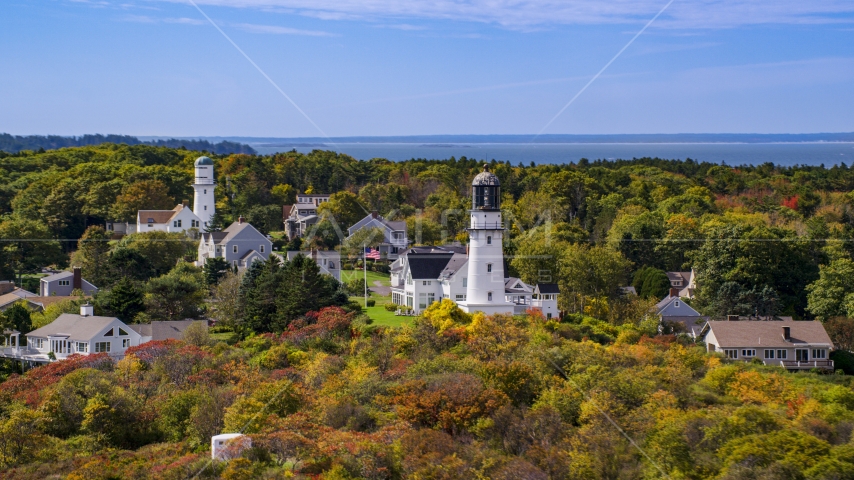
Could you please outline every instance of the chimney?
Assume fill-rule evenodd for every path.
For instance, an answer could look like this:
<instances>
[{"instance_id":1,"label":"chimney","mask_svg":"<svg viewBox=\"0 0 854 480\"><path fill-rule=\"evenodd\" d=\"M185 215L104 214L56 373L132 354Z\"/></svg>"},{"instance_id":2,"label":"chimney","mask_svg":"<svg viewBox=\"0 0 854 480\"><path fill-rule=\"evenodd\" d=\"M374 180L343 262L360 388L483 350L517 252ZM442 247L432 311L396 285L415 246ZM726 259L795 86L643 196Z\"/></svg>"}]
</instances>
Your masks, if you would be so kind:
<instances>
[{"instance_id":1,"label":"chimney","mask_svg":"<svg viewBox=\"0 0 854 480\"><path fill-rule=\"evenodd\" d=\"M92 305L88 303L80 306L80 315L84 317L93 316L94 314L94 309Z\"/></svg>"},{"instance_id":2,"label":"chimney","mask_svg":"<svg viewBox=\"0 0 854 480\"><path fill-rule=\"evenodd\" d=\"M245 218L243 216L239 216L238 219L238 224L243 224L245 222Z\"/></svg>"},{"instance_id":3,"label":"chimney","mask_svg":"<svg viewBox=\"0 0 854 480\"><path fill-rule=\"evenodd\" d=\"M727 315L727 321L737 321L739 320L739 316L737 315Z\"/></svg>"},{"instance_id":4,"label":"chimney","mask_svg":"<svg viewBox=\"0 0 854 480\"><path fill-rule=\"evenodd\" d=\"M185 209L186 208L189 206L189 201L185 199L186 200L182 200L182 205Z\"/></svg>"},{"instance_id":5,"label":"chimney","mask_svg":"<svg viewBox=\"0 0 854 480\"><path fill-rule=\"evenodd\" d=\"M670 288L669 293L670 291L669 296L672 297L678 297L679 293L679 290L675 288Z\"/></svg>"},{"instance_id":6,"label":"chimney","mask_svg":"<svg viewBox=\"0 0 854 480\"><path fill-rule=\"evenodd\" d=\"M72 288L76 290L82 290L82 280L81 267L73 267L73 277Z\"/></svg>"},{"instance_id":7,"label":"chimney","mask_svg":"<svg viewBox=\"0 0 854 480\"><path fill-rule=\"evenodd\" d=\"M790 331L791 327L787 326L783 326L785 327L782 327L783 332L783 338L787 341L791 341L791 335Z\"/></svg>"},{"instance_id":8,"label":"chimney","mask_svg":"<svg viewBox=\"0 0 854 480\"><path fill-rule=\"evenodd\" d=\"M317 255L318 257L317 251L316 249L312 249L311 252L311 257L316 263L317 261Z\"/></svg>"},{"instance_id":9,"label":"chimney","mask_svg":"<svg viewBox=\"0 0 854 480\"><path fill-rule=\"evenodd\" d=\"M378 212L377 210L373 210L371 213L372 218L375 219L378 217Z\"/></svg>"}]
</instances>

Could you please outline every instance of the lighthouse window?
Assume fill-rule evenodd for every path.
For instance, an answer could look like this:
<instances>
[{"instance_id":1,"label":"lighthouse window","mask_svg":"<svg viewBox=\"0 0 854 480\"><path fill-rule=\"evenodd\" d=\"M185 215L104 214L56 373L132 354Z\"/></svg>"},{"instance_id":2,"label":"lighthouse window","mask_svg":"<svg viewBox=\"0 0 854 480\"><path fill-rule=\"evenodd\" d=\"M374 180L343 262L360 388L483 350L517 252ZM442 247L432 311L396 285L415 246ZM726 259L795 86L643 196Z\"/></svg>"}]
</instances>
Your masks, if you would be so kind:
<instances>
[{"instance_id":1,"label":"lighthouse window","mask_svg":"<svg viewBox=\"0 0 854 480\"><path fill-rule=\"evenodd\" d=\"M487 264L487 273L491 273L492 271L492 264L490 263L491 264Z\"/></svg>"},{"instance_id":2,"label":"lighthouse window","mask_svg":"<svg viewBox=\"0 0 854 480\"><path fill-rule=\"evenodd\" d=\"M487 236L487 244L490 245L492 244L492 238L491 236Z\"/></svg>"},{"instance_id":3,"label":"lighthouse window","mask_svg":"<svg viewBox=\"0 0 854 480\"><path fill-rule=\"evenodd\" d=\"M207 194L207 190L205 189L203 190L204 194Z\"/></svg>"},{"instance_id":4,"label":"lighthouse window","mask_svg":"<svg viewBox=\"0 0 854 480\"><path fill-rule=\"evenodd\" d=\"M488 292L487 298L488 296L488 301L492 301L493 297L493 296L492 292Z\"/></svg>"},{"instance_id":5,"label":"lighthouse window","mask_svg":"<svg viewBox=\"0 0 854 480\"><path fill-rule=\"evenodd\" d=\"M207 205L205 205L204 208L204 210L207 210Z\"/></svg>"}]
</instances>

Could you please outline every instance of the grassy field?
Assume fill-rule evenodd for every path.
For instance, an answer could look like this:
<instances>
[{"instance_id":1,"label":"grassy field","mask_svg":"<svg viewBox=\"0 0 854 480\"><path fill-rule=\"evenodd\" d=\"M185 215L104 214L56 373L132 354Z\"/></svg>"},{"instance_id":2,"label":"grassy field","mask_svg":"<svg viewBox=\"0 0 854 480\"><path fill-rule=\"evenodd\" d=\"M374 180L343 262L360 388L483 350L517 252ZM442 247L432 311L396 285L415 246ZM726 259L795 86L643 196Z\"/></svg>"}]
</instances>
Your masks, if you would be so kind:
<instances>
[{"instance_id":1,"label":"grassy field","mask_svg":"<svg viewBox=\"0 0 854 480\"><path fill-rule=\"evenodd\" d=\"M374 281L380 281L382 286L390 286L390 275L369 271L367 273L367 279L369 287L374 285ZM362 270L341 270L341 282L346 283L351 280L358 278L364 278L364 274Z\"/></svg>"},{"instance_id":2,"label":"grassy field","mask_svg":"<svg viewBox=\"0 0 854 480\"><path fill-rule=\"evenodd\" d=\"M353 296L349 298L363 306L363 313L367 314L373 321L375 325L395 327L411 323L415 317L407 316L395 316L394 312L385 311L384 305L391 302L390 296L384 296L370 295L370 299L376 300L376 306L364 308L364 297L360 296Z\"/></svg>"}]
</instances>

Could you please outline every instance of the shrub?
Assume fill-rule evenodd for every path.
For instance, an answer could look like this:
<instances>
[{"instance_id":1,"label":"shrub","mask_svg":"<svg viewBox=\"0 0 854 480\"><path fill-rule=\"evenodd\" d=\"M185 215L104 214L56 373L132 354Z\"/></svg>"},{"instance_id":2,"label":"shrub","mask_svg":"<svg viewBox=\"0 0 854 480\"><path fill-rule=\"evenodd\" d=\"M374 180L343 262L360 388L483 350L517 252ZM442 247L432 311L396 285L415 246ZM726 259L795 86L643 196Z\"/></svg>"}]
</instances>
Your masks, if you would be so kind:
<instances>
[{"instance_id":1,"label":"shrub","mask_svg":"<svg viewBox=\"0 0 854 480\"><path fill-rule=\"evenodd\" d=\"M384 307L386 311L393 312L400 308L399 306L393 303L388 303L384 305Z\"/></svg>"},{"instance_id":2,"label":"shrub","mask_svg":"<svg viewBox=\"0 0 854 480\"><path fill-rule=\"evenodd\" d=\"M367 308L368 307L374 307L376 304L376 300L372 299L370 299L366 301Z\"/></svg>"}]
</instances>

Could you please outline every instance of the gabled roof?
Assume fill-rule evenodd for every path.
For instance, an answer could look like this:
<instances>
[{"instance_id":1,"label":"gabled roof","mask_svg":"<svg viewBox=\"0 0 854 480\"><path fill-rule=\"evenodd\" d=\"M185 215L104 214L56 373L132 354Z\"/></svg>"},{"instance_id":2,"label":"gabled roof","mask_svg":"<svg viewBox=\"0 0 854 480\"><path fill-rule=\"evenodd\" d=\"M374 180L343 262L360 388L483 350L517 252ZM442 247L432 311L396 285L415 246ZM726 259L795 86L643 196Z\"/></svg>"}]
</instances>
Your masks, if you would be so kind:
<instances>
[{"instance_id":1,"label":"gabled roof","mask_svg":"<svg viewBox=\"0 0 854 480\"><path fill-rule=\"evenodd\" d=\"M88 298L92 297L84 296L37 296L33 297L28 297L27 300L40 305L44 308L47 308L48 306L68 300L79 300Z\"/></svg>"},{"instance_id":2,"label":"gabled roof","mask_svg":"<svg viewBox=\"0 0 854 480\"><path fill-rule=\"evenodd\" d=\"M152 341L172 339L182 339L184 331L191 325L198 321L192 320L183 320L179 321L154 321L149 324L134 324L127 326L142 336L151 337Z\"/></svg>"},{"instance_id":3,"label":"gabled roof","mask_svg":"<svg viewBox=\"0 0 854 480\"><path fill-rule=\"evenodd\" d=\"M50 282L67 278L73 277L73 272L67 271L63 271L56 273L39 279L47 282Z\"/></svg>"},{"instance_id":4,"label":"gabled roof","mask_svg":"<svg viewBox=\"0 0 854 480\"><path fill-rule=\"evenodd\" d=\"M291 212L294 206L295 205L283 205L283 218L291 217L290 216Z\"/></svg>"},{"instance_id":5,"label":"gabled roof","mask_svg":"<svg viewBox=\"0 0 854 480\"><path fill-rule=\"evenodd\" d=\"M532 287L524 282L520 279L515 277L509 277L505 279L505 292L510 293L530 293L534 290Z\"/></svg>"},{"instance_id":6,"label":"gabled roof","mask_svg":"<svg viewBox=\"0 0 854 480\"><path fill-rule=\"evenodd\" d=\"M169 222L173 216L177 215L177 212L173 210L140 210L138 213L138 218L141 223L145 223L164 224Z\"/></svg>"},{"instance_id":7,"label":"gabled roof","mask_svg":"<svg viewBox=\"0 0 854 480\"><path fill-rule=\"evenodd\" d=\"M10 306L19 301L23 301L33 303L30 298L23 298L11 292L0 296L0 308L4 308Z\"/></svg>"},{"instance_id":8,"label":"gabled roof","mask_svg":"<svg viewBox=\"0 0 854 480\"><path fill-rule=\"evenodd\" d=\"M832 341L826 332L822 323L818 321L709 321L707 329L713 332L720 348L740 347L775 348L790 348L795 346L808 344L832 346ZM790 327L791 341L786 341L783 337L783 327Z\"/></svg>"},{"instance_id":9,"label":"gabled roof","mask_svg":"<svg viewBox=\"0 0 854 480\"><path fill-rule=\"evenodd\" d=\"M456 274L461 268L467 265L468 258L465 254L454 253L451 258L440 273L440 278L449 278Z\"/></svg>"},{"instance_id":10,"label":"gabled roof","mask_svg":"<svg viewBox=\"0 0 854 480\"><path fill-rule=\"evenodd\" d=\"M70 339L74 340L89 341L114 321L118 321L124 325L121 321L113 317L91 316L84 317L77 314L62 314L56 320L45 326L28 333L26 337L66 336Z\"/></svg>"},{"instance_id":11,"label":"gabled roof","mask_svg":"<svg viewBox=\"0 0 854 480\"><path fill-rule=\"evenodd\" d=\"M440 275L447 265L453 256L453 253L446 253L418 254L411 253L408 255L407 260L410 270L413 279L430 279L434 280L438 279Z\"/></svg>"},{"instance_id":12,"label":"gabled roof","mask_svg":"<svg viewBox=\"0 0 854 480\"><path fill-rule=\"evenodd\" d=\"M265 236L259 232L247 222L240 223L238 222L234 222L222 231L203 234L203 240L208 241L212 238L216 245L227 243L243 231L249 228L256 232L258 236L262 237L266 240Z\"/></svg>"},{"instance_id":13,"label":"gabled roof","mask_svg":"<svg viewBox=\"0 0 854 480\"><path fill-rule=\"evenodd\" d=\"M686 272L665 272L668 278L671 282L676 281L682 281L683 285L687 285L690 280L691 272L690 271Z\"/></svg>"}]
</instances>

